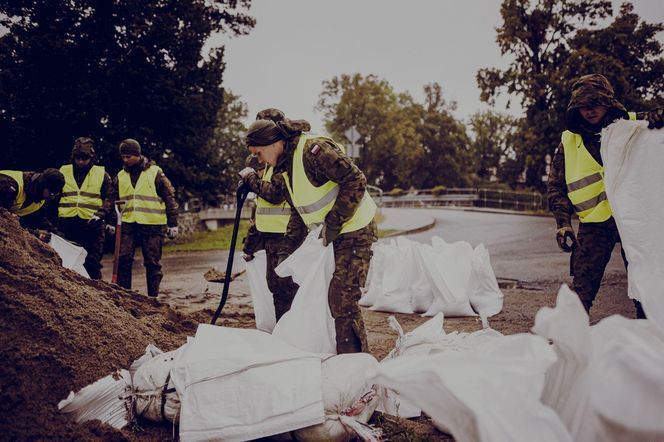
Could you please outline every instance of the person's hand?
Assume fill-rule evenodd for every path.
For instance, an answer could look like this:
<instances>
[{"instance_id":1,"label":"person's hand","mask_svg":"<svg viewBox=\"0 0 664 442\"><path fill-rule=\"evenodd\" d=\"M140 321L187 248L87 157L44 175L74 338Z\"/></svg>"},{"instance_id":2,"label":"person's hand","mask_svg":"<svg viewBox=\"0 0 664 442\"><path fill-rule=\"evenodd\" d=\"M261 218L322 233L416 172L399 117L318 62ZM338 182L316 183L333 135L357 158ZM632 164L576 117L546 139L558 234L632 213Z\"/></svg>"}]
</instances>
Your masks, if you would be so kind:
<instances>
[{"instance_id":1,"label":"person's hand","mask_svg":"<svg viewBox=\"0 0 664 442\"><path fill-rule=\"evenodd\" d=\"M252 254L243 253L242 258L246 261L244 262L248 262L254 259L254 255Z\"/></svg>"},{"instance_id":2,"label":"person's hand","mask_svg":"<svg viewBox=\"0 0 664 442\"><path fill-rule=\"evenodd\" d=\"M38 230L37 233L37 238L42 241L46 243L49 243L52 237L52 236L51 232L46 231L42 230Z\"/></svg>"},{"instance_id":3,"label":"person's hand","mask_svg":"<svg viewBox=\"0 0 664 442\"><path fill-rule=\"evenodd\" d=\"M568 253L573 251L578 245L576 237L573 228L570 226L566 226L559 229L556 234L556 238L559 248L563 251Z\"/></svg>"},{"instance_id":4,"label":"person's hand","mask_svg":"<svg viewBox=\"0 0 664 442\"><path fill-rule=\"evenodd\" d=\"M646 120L649 122L648 127L650 129L658 129L664 127L664 109L659 109L647 112L646 116Z\"/></svg>"},{"instance_id":5,"label":"person's hand","mask_svg":"<svg viewBox=\"0 0 664 442\"><path fill-rule=\"evenodd\" d=\"M106 230L110 235L114 235L116 231L116 227L114 225L110 224L109 224L105 226Z\"/></svg>"},{"instance_id":6,"label":"person's hand","mask_svg":"<svg viewBox=\"0 0 664 442\"><path fill-rule=\"evenodd\" d=\"M256 174L256 170L250 167L246 167L240 171L239 174L242 179L242 180L246 180L251 174Z\"/></svg>"},{"instance_id":7,"label":"person's hand","mask_svg":"<svg viewBox=\"0 0 664 442\"><path fill-rule=\"evenodd\" d=\"M321 231L319 237L323 239L323 245L326 246L334 241L339 235L339 228L330 228L327 223L324 223Z\"/></svg>"},{"instance_id":8,"label":"person's hand","mask_svg":"<svg viewBox=\"0 0 664 442\"><path fill-rule=\"evenodd\" d=\"M100 216L94 215L86 222L89 224L95 224L100 222L101 220Z\"/></svg>"},{"instance_id":9,"label":"person's hand","mask_svg":"<svg viewBox=\"0 0 664 442\"><path fill-rule=\"evenodd\" d=\"M172 240L173 239L177 236L179 232L179 228L176 226L172 227L168 227L167 232L167 237Z\"/></svg>"}]
</instances>

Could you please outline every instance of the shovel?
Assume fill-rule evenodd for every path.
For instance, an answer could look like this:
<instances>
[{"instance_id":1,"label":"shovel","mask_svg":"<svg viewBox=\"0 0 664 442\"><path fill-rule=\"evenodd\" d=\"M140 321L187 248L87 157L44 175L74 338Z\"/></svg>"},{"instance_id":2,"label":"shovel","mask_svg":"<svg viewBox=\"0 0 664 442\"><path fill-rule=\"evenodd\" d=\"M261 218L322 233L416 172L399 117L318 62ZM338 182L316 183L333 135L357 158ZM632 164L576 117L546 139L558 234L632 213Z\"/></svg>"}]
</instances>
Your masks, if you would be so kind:
<instances>
[{"instance_id":1,"label":"shovel","mask_svg":"<svg viewBox=\"0 0 664 442\"><path fill-rule=\"evenodd\" d=\"M223 288L222 295L219 305L212 319L211 324L214 325L220 314L226 302L228 294L230 282L232 278L232 270L234 254L238 233L242 207L250 189L241 181L236 192L236 198L237 202L236 207L236 211L232 235Z\"/></svg>"},{"instance_id":2,"label":"shovel","mask_svg":"<svg viewBox=\"0 0 664 442\"><path fill-rule=\"evenodd\" d=\"M112 283L117 284L117 278L119 259L121 240L122 220L122 216L126 207L127 201L123 200L117 200L114 205L115 211L117 217L115 235L114 257L113 264Z\"/></svg>"}]
</instances>

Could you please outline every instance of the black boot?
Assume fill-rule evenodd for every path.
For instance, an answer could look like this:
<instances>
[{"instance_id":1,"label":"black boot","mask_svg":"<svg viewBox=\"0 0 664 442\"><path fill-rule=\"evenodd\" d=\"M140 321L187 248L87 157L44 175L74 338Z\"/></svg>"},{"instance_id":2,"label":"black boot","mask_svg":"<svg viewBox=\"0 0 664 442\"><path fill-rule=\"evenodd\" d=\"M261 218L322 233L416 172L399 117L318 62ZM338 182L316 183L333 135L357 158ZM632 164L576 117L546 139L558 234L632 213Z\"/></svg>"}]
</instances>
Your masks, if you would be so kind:
<instances>
[{"instance_id":1,"label":"black boot","mask_svg":"<svg viewBox=\"0 0 664 442\"><path fill-rule=\"evenodd\" d=\"M633 298L633 302L636 310L636 319L645 319L647 318L642 306L641 302Z\"/></svg>"}]
</instances>

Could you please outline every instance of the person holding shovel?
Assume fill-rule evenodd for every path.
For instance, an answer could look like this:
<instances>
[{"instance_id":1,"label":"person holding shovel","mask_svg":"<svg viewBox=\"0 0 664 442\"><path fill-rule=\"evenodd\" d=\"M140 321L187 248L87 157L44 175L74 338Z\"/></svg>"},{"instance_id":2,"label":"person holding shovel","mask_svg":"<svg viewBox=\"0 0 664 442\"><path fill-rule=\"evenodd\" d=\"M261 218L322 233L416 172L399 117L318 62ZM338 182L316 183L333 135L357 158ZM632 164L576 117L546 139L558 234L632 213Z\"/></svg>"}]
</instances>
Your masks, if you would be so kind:
<instances>
[{"instance_id":1,"label":"person holding shovel","mask_svg":"<svg viewBox=\"0 0 664 442\"><path fill-rule=\"evenodd\" d=\"M80 137L75 140L71 155L70 163L62 166L59 171L64 175L65 183L58 209L58 226L68 240L78 243L88 252L84 265L91 279L101 279L102 260L105 235L104 224L110 205L108 199L111 188L111 179L104 167L95 164L96 157L93 139L86 137Z\"/></svg>"},{"instance_id":2,"label":"person holding shovel","mask_svg":"<svg viewBox=\"0 0 664 442\"><path fill-rule=\"evenodd\" d=\"M557 228L556 239L560 249L571 254L570 271L573 278L573 287L585 309L589 313L613 250L620 237L605 190L603 177L604 171L600 150L602 129L619 119L643 119L649 121L648 128L661 128L664 124L664 110L660 109L648 112L627 112L624 106L616 99L613 88L605 76L598 74L589 74L578 78L571 86L571 97L566 114L566 130L562 133L561 141L554 155L548 179L547 192L549 207L556 220ZM637 318L646 318L640 302L634 299ZM577 235L572 227L571 218L575 212L580 221ZM622 258L627 268L627 261L621 246Z\"/></svg>"},{"instance_id":3,"label":"person holding shovel","mask_svg":"<svg viewBox=\"0 0 664 442\"><path fill-rule=\"evenodd\" d=\"M358 303L372 256L371 246L377 239L374 217L377 206L366 190L366 179L364 175L338 144L329 138L309 135L304 133L310 126L306 121L285 119L276 122L270 119L257 120L248 128L247 143L249 150L261 160L274 168L274 173L281 173L287 190L286 199L292 208L286 235L294 247L298 246L304 236L299 232L322 225L321 238L325 246L333 245L335 258L335 268L328 292L328 302L335 325L337 354L369 351L363 321ZM244 177L245 181L253 185L259 180L257 175L249 171Z\"/></svg>"},{"instance_id":4,"label":"person holding shovel","mask_svg":"<svg viewBox=\"0 0 664 442\"><path fill-rule=\"evenodd\" d=\"M110 199L111 203L125 201L121 217L122 223L117 280L118 285L131 289L132 279L132 270L135 248L140 245L142 249L143 263L145 267L148 296L157 298L161 280L163 276L160 262L164 237L175 238L178 233L177 215L178 207L173 187L161 168L141 154L141 145L135 139L126 139L119 144L119 151L123 164L123 168L114 179Z\"/></svg>"}]
</instances>

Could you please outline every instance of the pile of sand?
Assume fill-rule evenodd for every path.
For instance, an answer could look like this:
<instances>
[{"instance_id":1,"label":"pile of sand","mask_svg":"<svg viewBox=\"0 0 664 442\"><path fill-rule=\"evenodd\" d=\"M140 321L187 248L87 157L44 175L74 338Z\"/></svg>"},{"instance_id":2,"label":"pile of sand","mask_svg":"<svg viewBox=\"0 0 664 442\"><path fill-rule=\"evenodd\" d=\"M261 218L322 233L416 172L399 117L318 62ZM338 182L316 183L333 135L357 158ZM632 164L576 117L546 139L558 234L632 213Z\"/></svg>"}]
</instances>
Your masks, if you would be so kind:
<instances>
[{"instance_id":1,"label":"pile of sand","mask_svg":"<svg viewBox=\"0 0 664 442\"><path fill-rule=\"evenodd\" d=\"M141 355L148 344L153 343L166 352L185 344L187 335L193 335L199 322L209 322L212 313L207 311L186 315L176 312L155 300L101 281L92 281L61 267L59 258L53 250L21 228L15 216L0 207L0 353L0 432L2 440L114 440L159 439L163 436L150 431L138 433L127 430L118 432L109 427L91 423L80 425L67 420L57 409L57 403L68 395L70 390L76 391L119 368L127 368L133 360ZM169 437L171 428L165 428Z\"/></svg>"}]
</instances>

